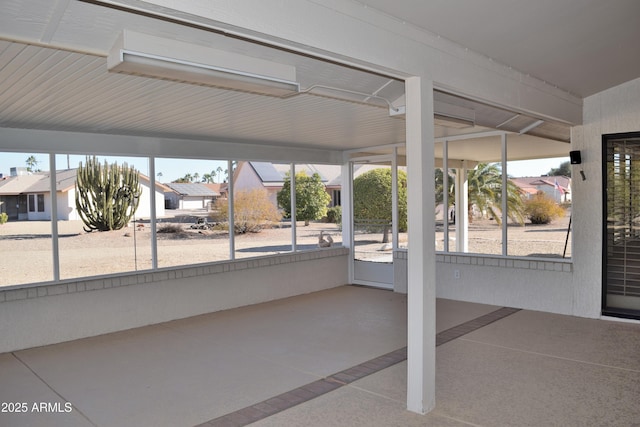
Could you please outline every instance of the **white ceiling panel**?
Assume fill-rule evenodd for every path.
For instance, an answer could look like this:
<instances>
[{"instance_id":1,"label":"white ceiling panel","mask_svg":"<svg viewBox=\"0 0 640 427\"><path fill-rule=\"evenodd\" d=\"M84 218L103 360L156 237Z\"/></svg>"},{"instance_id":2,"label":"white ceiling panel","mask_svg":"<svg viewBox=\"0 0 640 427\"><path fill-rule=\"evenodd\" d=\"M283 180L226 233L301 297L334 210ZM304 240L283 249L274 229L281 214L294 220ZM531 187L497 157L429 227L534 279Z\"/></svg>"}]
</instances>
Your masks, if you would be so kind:
<instances>
[{"instance_id":1,"label":"white ceiling panel","mask_svg":"<svg viewBox=\"0 0 640 427\"><path fill-rule=\"evenodd\" d=\"M80 1L66 0L5 0L0 3L0 127L7 127L236 142L248 142L333 149L353 149L400 143L405 141L405 121L401 118L391 118L385 101L352 92L377 95L393 101L405 95L402 81L218 34ZM284 99L141 77L108 73L105 57L124 28L295 66L298 80L303 90L318 85L347 89L352 93L323 89ZM509 124L499 126L516 113L439 92L435 100L473 111L473 123L466 127L457 123L436 127L437 136L475 132L481 127L517 131L539 118L520 116ZM416 26L430 25L431 20L453 23L454 4L468 4L459 0L447 2L393 2L394 8L389 10L389 2L372 0L365 3L401 18L406 14ZM529 133L565 142L569 140L569 128L562 124L545 122ZM563 152L568 144L553 142L546 146L534 138L529 140L538 151ZM467 158L481 156L482 144L469 142L464 148ZM482 27L480 23L455 23L466 38L471 28ZM494 41L496 35L478 35L478 40ZM484 9L476 18L494 16ZM491 6L499 6L499 0L488 0ZM440 10L442 18L430 16ZM476 11L479 6L471 4L471 11ZM502 31L517 31L507 26ZM459 15L464 21L472 18ZM443 7L433 9L432 3ZM492 52L478 51L490 56Z\"/></svg>"},{"instance_id":2,"label":"white ceiling panel","mask_svg":"<svg viewBox=\"0 0 640 427\"><path fill-rule=\"evenodd\" d=\"M583 97L640 77L640 56L637 51L640 40L640 0L449 0L398 0L391 2L387 0L358 0L358 2L450 40L501 63Z\"/></svg>"}]
</instances>

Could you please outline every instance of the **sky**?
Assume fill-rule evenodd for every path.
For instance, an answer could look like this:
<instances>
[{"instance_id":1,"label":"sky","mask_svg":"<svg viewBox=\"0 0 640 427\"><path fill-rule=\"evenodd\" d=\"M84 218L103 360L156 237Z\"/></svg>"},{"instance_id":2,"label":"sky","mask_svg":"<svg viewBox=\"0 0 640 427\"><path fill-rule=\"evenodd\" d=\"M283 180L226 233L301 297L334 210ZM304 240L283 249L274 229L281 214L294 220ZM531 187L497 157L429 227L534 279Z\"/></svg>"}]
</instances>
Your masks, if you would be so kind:
<instances>
[{"instance_id":1,"label":"sky","mask_svg":"<svg viewBox=\"0 0 640 427\"><path fill-rule=\"evenodd\" d=\"M221 161L186 159L172 159L156 158L156 179L163 183L171 182L184 176L188 173L193 175L196 173L200 175L215 173L214 182L222 182L226 176L224 172L227 168L227 161ZM552 168L556 168L563 162L568 161L569 157L563 158L544 159L508 162L507 169L510 177L539 176L545 174ZM47 154L27 153L14 153L0 152L0 172L5 176L9 176L11 167L27 167L26 159L33 154L38 162L37 168L44 171L49 170L49 158ZM99 156L100 161L107 159L110 163L116 161L120 164L125 162L133 166L145 175L149 175L149 166L146 158L124 157L115 157ZM58 170L67 168L67 155L56 155L56 166ZM69 159L69 167L73 168L77 167L78 163L85 160L85 156L71 155ZM219 167L223 169L221 173L216 172ZM159 172L163 175L158 176Z\"/></svg>"},{"instance_id":2,"label":"sky","mask_svg":"<svg viewBox=\"0 0 640 427\"><path fill-rule=\"evenodd\" d=\"M224 171L228 169L227 161L220 161L189 159L174 159L156 158L156 179L163 183L171 182L184 176L188 173L193 174L197 173L201 176L215 172L214 182L220 182L226 178ZM29 156L34 155L37 161L37 169L45 171L49 170L49 154L27 153L16 153L0 152L0 172L5 176L9 176L11 167L27 167L26 161ZM126 162L129 166L133 166L144 175L149 175L149 167L147 158L141 157L131 157L97 156L102 163L105 159L110 163L116 162L120 164ZM67 155L56 155L56 166L58 170L77 167L80 161L84 162L86 157L82 155L70 155L67 163ZM218 174L217 169L222 167L222 172ZM159 172L163 175L158 176Z\"/></svg>"}]
</instances>

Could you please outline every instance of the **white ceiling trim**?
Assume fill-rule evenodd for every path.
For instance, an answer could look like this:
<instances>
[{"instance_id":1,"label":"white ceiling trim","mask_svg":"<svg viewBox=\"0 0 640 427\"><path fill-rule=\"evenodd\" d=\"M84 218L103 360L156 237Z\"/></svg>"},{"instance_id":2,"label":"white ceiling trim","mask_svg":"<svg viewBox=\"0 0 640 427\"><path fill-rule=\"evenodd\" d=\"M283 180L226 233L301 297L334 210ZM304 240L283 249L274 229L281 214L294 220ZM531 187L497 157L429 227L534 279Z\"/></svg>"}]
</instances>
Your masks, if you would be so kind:
<instances>
[{"instance_id":1,"label":"white ceiling trim","mask_svg":"<svg viewBox=\"0 0 640 427\"><path fill-rule=\"evenodd\" d=\"M434 79L434 86L463 93L483 102L522 112L533 113L574 124L580 124L582 119L582 100L565 91L502 65L442 38L438 38L417 27L407 26L379 11L342 0L324 0L320 3L311 0L287 3L287 13L283 14L281 1L253 0L233 3L233 8L223 1L199 0L180 2L161 0L148 0L143 4L127 0L109 0L99 2L172 18L184 22L191 22L232 33L239 36L301 52L303 46L306 53L392 76L406 77L412 75L428 77Z\"/></svg>"},{"instance_id":2,"label":"white ceiling trim","mask_svg":"<svg viewBox=\"0 0 640 427\"><path fill-rule=\"evenodd\" d=\"M327 164L342 164L342 151L336 150L317 149L295 146L270 145L254 141L242 141L242 143L233 143L220 141L143 137L124 135L108 135L96 133L7 128L0 128L0 150L11 152L57 153L64 154L85 154L130 156L230 160L238 160L284 162L297 162Z\"/></svg>"}]
</instances>

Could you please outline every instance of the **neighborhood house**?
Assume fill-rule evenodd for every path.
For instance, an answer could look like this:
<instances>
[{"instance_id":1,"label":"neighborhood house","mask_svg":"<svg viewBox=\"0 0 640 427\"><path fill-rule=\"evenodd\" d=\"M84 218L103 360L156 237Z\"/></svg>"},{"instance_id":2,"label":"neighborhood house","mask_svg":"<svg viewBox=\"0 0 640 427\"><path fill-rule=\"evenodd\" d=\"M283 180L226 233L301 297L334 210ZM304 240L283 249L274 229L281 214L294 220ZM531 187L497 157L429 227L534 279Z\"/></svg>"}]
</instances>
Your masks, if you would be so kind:
<instances>
[{"instance_id":1,"label":"neighborhood house","mask_svg":"<svg viewBox=\"0 0 640 427\"><path fill-rule=\"evenodd\" d=\"M28 173L24 168L12 168L12 175L0 178L0 212L7 213L9 220L51 220L51 176L49 172ZM57 215L58 220L81 220L76 208L75 195L76 169L57 170L55 178L56 183ZM136 216L149 218L151 214L150 179L141 173L138 180L142 188L139 207L136 212ZM164 192L170 190L163 185L156 183L156 213L157 217L164 216Z\"/></svg>"},{"instance_id":2,"label":"neighborhood house","mask_svg":"<svg viewBox=\"0 0 640 427\"><path fill-rule=\"evenodd\" d=\"M214 190L210 184L198 183L167 183L164 195L166 209L210 209L217 198L221 196L220 192Z\"/></svg>"}]
</instances>

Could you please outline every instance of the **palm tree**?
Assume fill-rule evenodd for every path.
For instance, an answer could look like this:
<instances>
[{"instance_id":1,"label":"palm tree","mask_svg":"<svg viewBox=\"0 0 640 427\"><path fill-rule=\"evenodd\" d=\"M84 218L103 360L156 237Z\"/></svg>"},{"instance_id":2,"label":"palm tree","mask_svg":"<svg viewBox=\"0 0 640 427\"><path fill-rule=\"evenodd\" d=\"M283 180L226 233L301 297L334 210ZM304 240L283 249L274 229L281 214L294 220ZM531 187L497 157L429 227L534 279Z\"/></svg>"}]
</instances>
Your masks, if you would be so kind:
<instances>
[{"instance_id":1,"label":"palm tree","mask_svg":"<svg viewBox=\"0 0 640 427\"><path fill-rule=\"evenodd\" d=\"M216 170L217 174L216 175L218 179L218 182L221 182L221 178L220 175L223 171L223 168L220 166L218 166Z\"/></svg>"},{"instance_id":2,"label":"palm tree","mask_svg":"<svg viewBox=\"0 0 640 427\"><path fill-rule=\"evenodd\" d=\"M444 174L442 168L437 168L435 171L435 183L436 187L435 191L436 195L436 205L440 204L444 202L444 194L443 190L444 182ZM448 202L450 206L454 201L454 193L455 171L451 168L448 178Z\"/></svg>"},{"instance_id":3,"label":"palm tree","mask_svg":"<svg viewBox=\"0 0 640 427\"><path fill-rule=\"evenodd\" d=\"M496 164L479 163L476 168L468 172L468 184L469 222L472 222L472 211L471 207L474 203L482 213L487 212L489 216L496 220L497 224L501 225L501 215L499 212L502 206L502 172L499 166ZM524 206L519 187L512 180L507 180L507 214L512 221L517 222L522 225L524 224Z\"/></svg>"},{"instance_id":4,"label":"palm tree","mask_svg":"<svg viewBox=\"0 0 640 427\"><path fill-rule=\"evenodd\" d=\"M208 173L205 173L202 177L202 182L209 183L210 183L214 182L213 175Z\"/></svg>"},{"instance_id":5,"label":"palm tree","mask_svg":"<svg viewBox=\"0 0 640 427\"><path fill-rule=\"evenodd\" d=\"M230 176L231 175L232 176L237 167L238 163L238 161L234 160L231 163L231 171L228 170L230 169L226 169L224 170L225 178L223 182L229 182Z\"/></svg>"},{"instance_id":6,"label":"palm tree","mask_svg":"<svg viewBox=\"0 0 640 427\"><path fill-rule=\"evenodd\" d=\"M36 172L40 170L36 170L36 169L38 162L34 155L32 155L28 157L26 161L27 167L27 171L30 172Z\"/></svg>"},{"instance_id":7,"label":"palm tree","mask_svg":"<svg viewBox=\"0 0 640 427\"><path fill-rule=\"evenodd\" d=\"M195 172L192 177L192 181L198 182L198 181L200 177L199 173L197 172Z\"/></svg>"}]
</instances>

